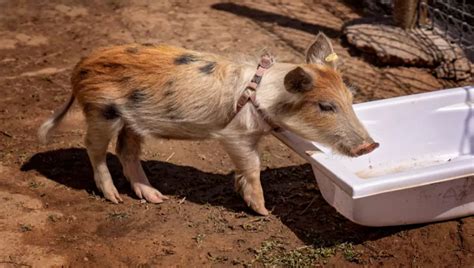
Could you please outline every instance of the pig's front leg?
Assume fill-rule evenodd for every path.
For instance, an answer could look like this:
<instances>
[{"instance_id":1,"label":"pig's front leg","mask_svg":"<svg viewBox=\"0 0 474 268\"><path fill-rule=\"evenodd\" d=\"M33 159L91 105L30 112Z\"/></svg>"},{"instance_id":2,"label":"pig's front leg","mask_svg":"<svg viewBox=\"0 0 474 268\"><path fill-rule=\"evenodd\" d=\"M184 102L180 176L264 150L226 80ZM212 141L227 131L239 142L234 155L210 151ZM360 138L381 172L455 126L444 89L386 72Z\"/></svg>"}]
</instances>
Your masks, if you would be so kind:
<instances>
[{"instance_id":1,"label":"pig's front leg","mask_svg":"<svg viewBox=\"0 0 474 268\"><path fill-rule=\"evenodd\" d=\"M225 139L221 141L226 151L229 155L236 167L235 174L235 189L241 196L249 207L261 215L268 215L269 213L265 206L264 196L260 180L260 159L257 150L257 146L260 136L240 136Z\"/></svg>"}]
</instances>

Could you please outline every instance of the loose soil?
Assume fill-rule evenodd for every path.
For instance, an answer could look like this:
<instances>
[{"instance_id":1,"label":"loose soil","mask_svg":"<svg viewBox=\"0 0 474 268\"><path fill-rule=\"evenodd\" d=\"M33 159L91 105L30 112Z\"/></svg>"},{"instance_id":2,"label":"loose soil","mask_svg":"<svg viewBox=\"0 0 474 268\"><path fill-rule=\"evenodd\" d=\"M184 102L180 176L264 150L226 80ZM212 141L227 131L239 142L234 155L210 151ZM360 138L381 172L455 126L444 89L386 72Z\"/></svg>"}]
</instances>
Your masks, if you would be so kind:
<instances>
[{"instance_id":1,"label":"loose soil","mask_svg":"<svg viewBox=\"0 0 474 268\"><path fill-rule=\"evenodd\" d=\"M166 43L192 49L232 55L257 55L264 46L275 53L279 61L302 62L305 48L317 32L323 31L335 42L335 49L342 59L342 70L348 83L355 89L357 102L391 97L457 86L462 84L437 79L427 69L381 66L347 46L340 36L343 24L363 16L361 10L350 1L271 0L265 1L125 1L120 0L92 1L67 0L15 1L0 0L0 209L0 266L12 267L35 266L95 266L100 267L133 266L217 267L274 265L279 266L427 266L471 267L474 263L474 217L429 224L384 228L371 228L359 226L345 219L324 201L317 187L310 166L273 137L266 137L260 146L262 159L262 179L268 208L272 211L269 217L255 216L232 190L232 166L229 159L215 141L149 140L143 156L143 163L152 183L171 199L160 205L143 203L134 196L122 174L120 166L111 146L108 162L115 182L125 202L118 205L105 201L94 186L91 169L83 146L84 120L76 107L48 145L39 145L35 134L39 124L67 99L70 93L69 78L72 66L93 49L101 46L134 42L145 43Z\"/></svg>"}]
</instances>

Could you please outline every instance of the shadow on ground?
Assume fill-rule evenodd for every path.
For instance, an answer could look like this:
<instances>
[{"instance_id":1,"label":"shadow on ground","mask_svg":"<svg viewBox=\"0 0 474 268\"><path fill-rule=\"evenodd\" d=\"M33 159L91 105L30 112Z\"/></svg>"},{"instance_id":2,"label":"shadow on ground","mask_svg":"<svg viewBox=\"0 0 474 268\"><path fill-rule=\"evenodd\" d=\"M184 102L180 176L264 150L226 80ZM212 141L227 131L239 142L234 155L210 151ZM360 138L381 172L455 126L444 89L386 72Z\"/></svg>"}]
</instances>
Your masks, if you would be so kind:
<instances>
[{"instance_id":1,"label":"shadow on ground","mask_svg":"<svg viewBox=\"0 0 474 268\"><path fill-rule=\"evenodd\" d=\"M309 164L304 165L262 170L262 181L265 192L267 208L307 244L312 244L316 246L331 246L344 242L350 242L356 244L386 236L411 227L371 228L357 225L349 221L339 214L325 202L315 184L313 174ZM200 204L209 204L213 206L221 206L231 211L251 213L240 198L234 193L232 185L232 174L220 174L208 173L192 167L184 166L153 160L143 161L143 165L153 185L166 195L181 197L185 196L188 201ZM56 182L75 189L85 190L90 193L97 192L93 180L92 173L87 154L85 149L75 148L70 148L43 152L35 154L21 167L21 171L28 171L35 170L47 178ZM128 184L121 172L121 168L118 158L112 154L108 154L107 161L115 183L120 193L129 195L136 198L131 192Z\"/></svg>"},{"instance_id":2,"label":"shadow on ground","mask_svg":"<svg viewBox=\"0 0 474 268\"><path fill-rule=\"evenodd\" d=\"M271 12L250 7L243 5L232 3L218 3L213 5L212 4L212 8L218 10L228 12L242 17L246 17L256 21L274 23L280 26L285 27L291 28L310 33L315 35L321 31L325 33L328 37L335 38L341 34L338 30L322 25L315 24L306 22L299 19Z\"/></svg>"}]
</instances>

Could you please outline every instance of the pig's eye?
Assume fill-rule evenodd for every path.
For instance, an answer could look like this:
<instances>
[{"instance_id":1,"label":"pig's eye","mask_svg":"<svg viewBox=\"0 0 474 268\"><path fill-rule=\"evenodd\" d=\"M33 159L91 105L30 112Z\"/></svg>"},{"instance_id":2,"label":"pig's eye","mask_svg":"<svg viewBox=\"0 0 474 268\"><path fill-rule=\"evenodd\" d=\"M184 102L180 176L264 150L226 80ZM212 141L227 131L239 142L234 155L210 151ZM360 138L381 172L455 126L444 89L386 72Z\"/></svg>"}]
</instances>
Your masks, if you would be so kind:
<instances>
[{"instance_id":1,"label":"pig's eye","mask_svg":"<svg viewBox=\"0 0 474 268\"><path fill-rule=\"evenodd\" d=\"M318 103L319 109L323 112L336 112L337 109L336 108L334 104L327 102L320 102Z\"/></svg>"}]
</instances>

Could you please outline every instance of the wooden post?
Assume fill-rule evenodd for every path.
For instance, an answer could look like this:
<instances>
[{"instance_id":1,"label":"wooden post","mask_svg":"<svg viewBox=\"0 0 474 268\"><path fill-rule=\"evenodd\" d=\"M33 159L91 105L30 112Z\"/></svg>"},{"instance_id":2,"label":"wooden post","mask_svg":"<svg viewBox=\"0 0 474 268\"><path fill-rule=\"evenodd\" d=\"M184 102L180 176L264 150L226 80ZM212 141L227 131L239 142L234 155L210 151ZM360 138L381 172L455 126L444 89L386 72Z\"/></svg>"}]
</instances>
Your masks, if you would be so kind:
<instances>
[{"instance_id":1,"label":"wooden post","mask_svg":"<svg viewBox=\"0 0 474 268\"><path fill-rule=\"evenodd\" d=\"M396 25L404 29L409 29L415 27L417 20L417 13L419 0L394 0L393 18Z\"/></svg>"},{"instance_id":2,"label":"wooden post","mask_svg":"<svg viewBox=\"0 0 474 268\"><path fill-rule=\"evenodd\" d=\"M422 25L426 26L429 22L428 11L428 0L419 0L418 19L418 25Z\"/></svg>"}]
</instances>

